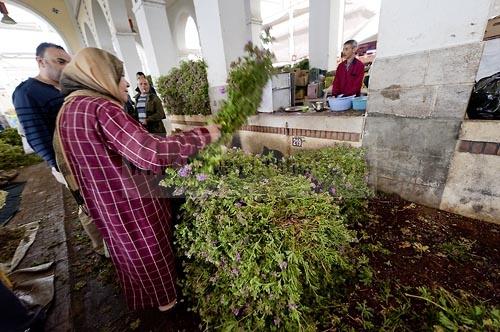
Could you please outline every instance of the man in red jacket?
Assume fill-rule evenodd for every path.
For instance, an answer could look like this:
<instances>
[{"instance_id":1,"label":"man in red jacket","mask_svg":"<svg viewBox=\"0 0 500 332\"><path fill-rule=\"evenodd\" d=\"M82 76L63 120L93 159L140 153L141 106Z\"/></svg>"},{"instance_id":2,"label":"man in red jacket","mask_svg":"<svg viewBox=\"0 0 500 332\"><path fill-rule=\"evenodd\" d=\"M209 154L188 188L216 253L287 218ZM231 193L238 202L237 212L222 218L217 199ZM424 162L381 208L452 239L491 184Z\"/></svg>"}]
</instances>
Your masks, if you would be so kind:
<instances>
[{"instance_id":1,"label":"man in red jacket","mask_svg":"<svg viewBox=\"0 0 500 332\"><path fill-rule=\"evenodd\" d=\"M357 42L354 40L347 40L343 46L343 53L345 60L338 65L331 90L331 94L336 97L340 95L347 96L360 95L361 88L364 75L364 64L354 56L357 50ZM328 89L329 93L330 89Z\"/></svg>"}]
</instances>

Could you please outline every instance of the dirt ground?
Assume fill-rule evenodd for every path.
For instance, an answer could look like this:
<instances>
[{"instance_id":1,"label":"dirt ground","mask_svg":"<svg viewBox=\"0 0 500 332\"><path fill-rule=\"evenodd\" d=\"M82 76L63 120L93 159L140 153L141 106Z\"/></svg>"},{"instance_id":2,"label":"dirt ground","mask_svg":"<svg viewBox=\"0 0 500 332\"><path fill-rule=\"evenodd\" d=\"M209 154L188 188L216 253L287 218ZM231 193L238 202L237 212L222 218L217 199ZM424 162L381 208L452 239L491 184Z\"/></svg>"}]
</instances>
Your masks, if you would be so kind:
<instances>
[{"instance_id":1,"label":"dirt ground","mask_svg":"<svg viewBox=\"0 0 500 332\"><path fill-rule=\"evenodd\" d=\"M385 286L393 292L400 290L414 294L418 286L441 287L453 292L461 289L492 305L500 306L500 225L478 221L405 201L397 197L380 194L370 201L368 219L356 226L361 238L360 246L369 258L374 280L368 285L356 285L351 291L349 299L349 325L358 330L362 329L356 304L364 302L376 312L383 310L380 298ZM64 191L64 221L67 238L72 327L74 331L193 331L201 329L200 320L195 313L188 311L186 303L181 301L171 313L161 313L156 309L140 312L132 312L127 309L110 260L99 256L91 250L90 243L77 219L77 208L69 192ZM50 215L53 211L47 211L48 201L37 198L51 196L50 189L29 200L29 210L20 211L19 215L29 219L41 210ZM7 245L7 237L0 235L2 242L2 254L8 250L12 251L12 245ZM56 295L56 300L63 301L63 297ZM25 189L23 196L30 195ZM61 309L66 304L61 302Z\"/></svg>"},{"instance_id":2,"label":"dirt ground","mask_svg":"<svg viewBox=\"0 0 500 332\"><path fill-rule=\"evenodd\" d=\"M461 289L493 303L500 304L500 225L480 221L411 203L394 196L380 196L371 201L372 221L364 228L371 238L367 240L372 243L380 242L391 253L386 255L373 254L371 261L379 278L395 280L409 286L440 286L449 290Z\"/></svg>"},{"instance_id":3,"label":"dirt ground","mask_svg":"<svg viewBox=\"0 0 500 332\"><path fill-rule=\"evenodd\" d=\"M371 266L374 272L374 281L370 286L353 289L349 302L353 308L359 302L367 301L373 308L377 308L380 294L379 286L387 282L391 288L410 289L421 286L434 287L440 286L450 291L464 290L492 304L500 305L500 251L498 247L500 240L500 226L471 219L405 201L395 196L379 195L370 201L369 210L369 219L358 227L359 234L365 234L361 243L366 246ZM76 217L75 206L69 196L66 203L73 221L68 223L72 282L73 288L72 297L75 331L190 331L199 330L199 316L186 310L187 306L183 303L170 314L163 314L153 310L138 313L128 311L117 284L115 273L108 259L99 257L90 250L90 245ZM354 311L351 316L356 321Z\"/></svg>"},{"instance_id":4,"label":"dirt ground","mask_svg":"<svg viewBox=\"0 0 500 332\"><path fill-rule=\"evenodd\" d=\"M24 235L24 231L20 229L16 228L0 227L0 248L2 248L0 252L0 262L6 262L12 258L17 247Z\"/></svg>"},{"instance_id":5,"label":"dirt ground","mask_svg":"<svg viewBox=\"0 0 500 332\"><path fill-rule=\"evenodd\" d=\"M362 330L362 319L359 308L359 303L365 303L374 313L372 322L382 324L380 320L383 313L390 309L400 310L403 305L400 298L410 299L412 315L414 320L409 323L411 331L427 330L429 326L424 328L419 311L424 302L400 294L418 294L418 287L426 287L430 289L442 288L456 295L464 291L473 296L475 300L483 301L492 306L500 307L500 225L480 221L423 206L406 201L394 195L380 194L370 201L369 208L370 214L364 223L357 226L357 230L362 237L360 245L370 260L369 264L373 271L373 281L367 286L355 285L349 295L349 306L348 325Z\"/></svg>"}]
</instances>

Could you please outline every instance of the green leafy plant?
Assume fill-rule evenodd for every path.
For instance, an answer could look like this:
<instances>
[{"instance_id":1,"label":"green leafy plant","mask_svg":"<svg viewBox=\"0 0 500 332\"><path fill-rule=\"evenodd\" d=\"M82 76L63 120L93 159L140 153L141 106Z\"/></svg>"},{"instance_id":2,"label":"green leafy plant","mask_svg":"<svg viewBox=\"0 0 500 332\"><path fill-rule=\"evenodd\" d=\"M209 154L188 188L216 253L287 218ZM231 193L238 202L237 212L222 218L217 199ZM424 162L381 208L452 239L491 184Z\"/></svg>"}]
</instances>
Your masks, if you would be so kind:
<instances>
[{"instance_id":1,"label":"green leafy plant","mask_svg":"<svg viewBox=\"0 0 500 332\"><path fill-rule=\"evenodd\" d=\"M327 312L333 298L343 292L343 285L348 275L353 274L354 267L348 255L350 244L355 238L353 233L347 229L335 199L326 192L315 192L310 179L302 175L284 174L277 164L270 162L270 157L247 155L238 150L229 150L221 156L219 166L211 173L205 173L201 162L197 161L178 170L169 169L164 184L186 197L183 220L176 228L176 244L184 263L185 278L182 282L185 293L194 302L194 307L208 326L219 329L236 330L305 330L314 329L323 315L318 313Z\"/></svg>"},{"instance_id":2,"label":"green leafy plant","mask_svg":"<svg viewBox=\"0 0 500 332\"><path fill-rule=\"evenodd\" d=\"M32 154L25 154L23 148L18 146L14 146L6 143L2 140L0 140L0 170L8 170L22 166L26 166L38 163L42 161L42 159L36 155Z\"/></svg>"},{"instance_id":3,"label":"green leafy plant","mask_svg":"<svg viewBox=\"0 0 500 332\"><path fill-rule=\"evenodd\" d=\"M1 132L0 133L0 141L2 141L7 144L14 146L18 146L22 147L22 141L21 136L20 136L15 128L8 128Z\"/></svg>"},{"instance_id":4,"label":"green leafy plant","mask_svg":"<svg viewBox=\"0 0 500 332\"><path fill-rule=\"evenodd\" d=\"M174 68L166 75L159 77L156 84L157 90L163 101L167 114L182 115L211 115L208 92L207 67L205 61L183 61L178 68Z\"/></svg>"},{"instance_id":5,"label":"green leafy plant","mask_svg":"<svg viewBox=\"0 0 500 332\"><path fill-rule=\"evenodd\" d=\"M366 301L361 302L363 303L357 303L356 308L360 313L361 317L361 322L364 329L367 330L372 329L375 325L370 321L373 317L373 312L374 310L367 305Z\"/></svg>"},{"instance_id":6,"label":"green leafy plant","mask_svg":"<svg viewBox=\"0 0 500 332\"><path fill-rule=\"evenodd\" d=\"M429 324L433 326L434 331L496 331L500 330L500 309L477 300L471 295L461 291L457 296L449 292L442 288L438 288L432 291L424 287L419 287L420 295L416 295L406 294L407 296L425 301L428 305L425 311L430 320Z\"/></svg>"},{"instance_id":7,"label":"green leafy plant","mask_svg":"<svg viewBox=\"0 0 500 332\"><path fill-rule=\"evenodd\" d=\"M471 258L471 252L472 248L475 243L474 241L471 241L465 238L460 238L460 239L447 242L440 245L440 249L449 257L454 260L458 261L462 261L464 262Z\"/></svg>"},{"instance_id":8,"label":"green leafy plant","mask_svg":"<svg viewBox=\"0 0 500 332\"><path fill-rule=\"evenodd\" d=\"M365 215L368 198L373 196L372 190L368 187L367 180L368 171L364 157L365 150L342 145L333 148L316 150L305 150L286 158L284 162L292 172L305 174L315 183L317 190L330 193L341 207L341 211L351 225L363 219Z\"/></svg>"},{"instance_id":9,"label":"green leafy plant","mask_svg":"<svg viewBox=\"0 0 500 332\"><path fill-rule=\"evenodd\" d=\"M271 76L273 55L269 50L261 49L250 42L245 46L246 55L231 64L231 69L228 79L228 98L223 103L213 122L220 125L223 136L223 141L227 141L238 128L245 124L247 118L255 113L261 103L263 90L265 85Z\"/></svg>"}]
</instances>

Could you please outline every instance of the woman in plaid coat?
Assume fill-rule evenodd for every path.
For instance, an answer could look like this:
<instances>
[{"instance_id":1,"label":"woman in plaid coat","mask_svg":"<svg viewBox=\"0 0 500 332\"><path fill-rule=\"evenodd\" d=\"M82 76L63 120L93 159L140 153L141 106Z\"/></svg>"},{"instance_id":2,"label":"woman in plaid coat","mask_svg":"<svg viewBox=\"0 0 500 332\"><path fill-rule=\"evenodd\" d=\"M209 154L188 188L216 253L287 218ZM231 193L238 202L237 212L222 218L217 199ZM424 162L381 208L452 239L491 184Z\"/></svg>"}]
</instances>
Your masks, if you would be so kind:
<instances>
[{"instance_id":1,"label":"woman in plaid coat","mask_svg":"<svg viewBox=\"0 0 500 332\"><path fill-rule=\"evenodd\" d=\"M161 311L170 309L176 301L174 256L171 239L173 226L169 198L163 197L159 184L165 166L180 166L205 146L219 137L220 133L215 125L199 128L175 136L161 137L150 134L136 121L123 111L123 106L127 99L128 82L123 78L123 63L110 53L96 48L85 48L78 53L66 67L61 78L62 92L67 96L58 118L57 129L68 166L78 185L88 211L104 238L129 305L133 309L159 307Z\"/></svg>"}]
</instances>

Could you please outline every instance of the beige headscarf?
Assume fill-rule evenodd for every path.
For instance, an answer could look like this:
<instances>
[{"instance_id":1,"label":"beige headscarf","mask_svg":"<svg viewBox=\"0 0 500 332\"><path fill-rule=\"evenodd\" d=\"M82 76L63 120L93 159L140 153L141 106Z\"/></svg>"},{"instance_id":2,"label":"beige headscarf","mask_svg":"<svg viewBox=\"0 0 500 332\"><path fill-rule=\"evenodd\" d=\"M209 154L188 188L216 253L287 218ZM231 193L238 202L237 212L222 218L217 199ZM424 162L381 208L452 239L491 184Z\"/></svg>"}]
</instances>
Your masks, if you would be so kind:
<instances>
[{"instance_id":1,"label":"beige headscarf","mask_svg":"<svg viewBox=\"0 0 500 332\"><path fill-rule=\"evenodd\" d=\"M121 107L123 103L118 85L123 74L123 62L109 52L96 48L89 47L79 51L64 69L60 81L62 92L65 97L65 104L72 98L78 96L92 96L105 98L117 104Z\"/></svg>"},{"instance_id":2,"label":"beige headscarf","mask_svg":"<svg viewBox=\"0 0 500 332\"><path fill-rule=\"evenodd\" d=\"M77 96L84 96L99 97L107 99L121 107L124 106L119 89L119 83L123 74L123 63L113 55L103 50L95 48L84 48L75 55L75 56L64 69L60 81L62 94L66 96L65 101L57 117L53 144L57 163L60 171L63 175L71 192L80 206L84 208L84 202L81 196L78 184L71 170L67 156L60 138L60 131L61 127L60 123L62 114L64 113L66 104L73 98Z\"/></svg>"}]
</instances>

